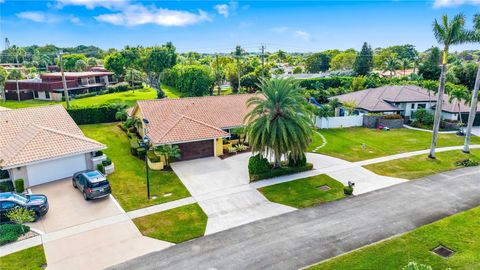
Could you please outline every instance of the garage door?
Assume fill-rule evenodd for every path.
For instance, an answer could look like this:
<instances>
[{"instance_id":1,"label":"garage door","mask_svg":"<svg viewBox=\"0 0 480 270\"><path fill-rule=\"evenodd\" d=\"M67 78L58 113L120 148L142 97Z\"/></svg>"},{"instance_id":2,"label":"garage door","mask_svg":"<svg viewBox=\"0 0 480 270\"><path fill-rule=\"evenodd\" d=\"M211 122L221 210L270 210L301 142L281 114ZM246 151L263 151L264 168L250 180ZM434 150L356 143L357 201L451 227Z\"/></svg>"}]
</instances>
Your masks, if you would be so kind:
<instances>
[{"instance_id":1,"label":"garage door","mask_svg":"<svg viewBox=\"0 0 480 270\"><path fill-rule=\"evenodd\" d=\"M38 185L52 181L70 177L76 172L81 171L87 169L85 155L76 155L78 156L69 157L48 161L27 166L28 181L30 186Z\"/></svg>"},{"instance_id":2,"label":"garage door","mask_svg":"<svg viewBox=\"0 0 480 270\"><path fill-rule=\"evenodd\" d=\"M188 143L178 144L178 146L181 152L181 156L180 160L188 160L192 159L212 156L214 155L214 151L213 140L208 140L204 141L192 142Z\"/></svg>"},{"instance_id":3,"label":"garage door","mask_svg":"<svg viewBox=\"0 0 480 270\"><path fill-rule=\"evenodd\" d=\"M473 126L480 126L480 113L477 113L475 117L474 123ZM462 119L463 123L467 123L468 122L468 118L469 114L467 113L462 113Z\"/></svg>"}]
</instances>

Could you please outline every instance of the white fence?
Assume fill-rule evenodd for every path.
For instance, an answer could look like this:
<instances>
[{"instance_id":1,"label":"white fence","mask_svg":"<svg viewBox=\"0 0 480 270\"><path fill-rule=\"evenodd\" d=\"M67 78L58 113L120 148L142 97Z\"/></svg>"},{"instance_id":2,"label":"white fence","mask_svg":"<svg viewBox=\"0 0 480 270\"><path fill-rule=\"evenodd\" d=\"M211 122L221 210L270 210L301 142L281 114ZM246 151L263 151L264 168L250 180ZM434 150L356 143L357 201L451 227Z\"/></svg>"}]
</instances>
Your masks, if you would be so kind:
<instances>
[{"instance_id":1,"label":"white fence","mask_svg":"<svg viewBox=\"0 0 480 270\"><path fill-rule=\"evenodd\" d=\"M349 127L362 126L363 124L363 116L361 115L355 115L355 116L333 117L323 118L317 117L316 119L315 126L322 129L336 128Z\"/></svg>"}]
</instances>

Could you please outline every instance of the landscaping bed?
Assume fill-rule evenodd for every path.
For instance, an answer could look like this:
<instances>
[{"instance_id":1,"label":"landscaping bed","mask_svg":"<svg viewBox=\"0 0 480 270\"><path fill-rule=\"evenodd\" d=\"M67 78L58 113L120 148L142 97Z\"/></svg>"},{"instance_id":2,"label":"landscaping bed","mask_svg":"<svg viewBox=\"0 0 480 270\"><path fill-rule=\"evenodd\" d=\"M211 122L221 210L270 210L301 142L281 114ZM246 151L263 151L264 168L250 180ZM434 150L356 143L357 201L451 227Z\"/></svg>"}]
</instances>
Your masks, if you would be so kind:
<instances>
[{"instance_id":1,"label":"landscaping bed","mask_svg":"<svg viewBox=\"0 0 480 270\"><path fill-rule=\"evenodd\" d=\"M474 166L476 162L480 162L480 150L476 149L473 149L470 154L463 153L461 150L456 150L436 153L436 159L431 159L425 154L378 163L364 166L367 169L376 173L376 174L407 179L415 179L434 174L456 169L462 168L466 166ZM474 163L467 164L466 160L469 160Z\"/></svg>"},{"instance_id":2,"label":"landscaping bed","mask_svg":"<svg viewBox=\"0 0 480 270\"><path fill-rule=\"evenodd\" d=\"M30 270L37 269L42 269L46 268L47 264L43 246L37 246L22 250L2 257L0 257L0 269L5 270L15 270L26 269Z\"/></svg>"},{"instance_id":3,"label":"landscaping bed","mask_svg":"<svg viewBox=\"0 0 480 270\"><path fill-rule=\"evenodd\" d=\"M133 220L133 221L143 235L154 238L174 243L180 243L195 238L200 237L204 235L208 218L199 205L197 203L179 207L147 216L140 217Z\"/></svg>"},{"instance_id":4,"label":"landscaping bed","mask_svg":"<svg viewBox=\"0 0 480 270\"><path fill-rule=\"evenodd\" d=\"M257 154L257 155L250 157L248 167L250 182L286 175L307 171L313 169L313 164L306 162L306 158L304 154L301 160L295 161L289 158L289 161L283 162L281 167L275 167L265 158L261 154Z\"/></svg>"},{"instance_id":5,"label":"landscaping bed","mask_svg":"<svg viewBox=\"0 0 480 270\"><path fill-rule=\"evenodd\" d=\"M30 227L24 225L14 224L4 224L0 225L0 246L17 241L18 240L23 240L37 235L33 232L30 232ZM22 225L23 227L23 233L22 230Z\"/></svg>"},{"instance_id":6,"label":"landscaping bed","mask_svg":"<svg viewBox=\"0 0 480 270\"><path fill-rule=\"evenodd\" d=\"M315 176L278 184L261 188L259 190L267 199L273 202L282 204L298 208L304 208L344 198L345 197L343 184L325 174Z\"/></svg>"},{"instance_id":7,"label":"landscaping bed","mask_svg":"<svg viewBox=\"0 0 480 270\"><path fill-rule=\"evenodd\" d=\"M480 206L479 207L454 215L428 225L421 227L403 235L380 243L365 247L347 254L332 259L309 268L311 270L327 270L350 269L354 270L375 269L401 269L411 261L416 261L417 263L429 265L434 269L480 269L480 246L478 240L480 237L480 217ZM456 252L446 260L431 251L440 244Z\"/></svg>"}]
</instances>

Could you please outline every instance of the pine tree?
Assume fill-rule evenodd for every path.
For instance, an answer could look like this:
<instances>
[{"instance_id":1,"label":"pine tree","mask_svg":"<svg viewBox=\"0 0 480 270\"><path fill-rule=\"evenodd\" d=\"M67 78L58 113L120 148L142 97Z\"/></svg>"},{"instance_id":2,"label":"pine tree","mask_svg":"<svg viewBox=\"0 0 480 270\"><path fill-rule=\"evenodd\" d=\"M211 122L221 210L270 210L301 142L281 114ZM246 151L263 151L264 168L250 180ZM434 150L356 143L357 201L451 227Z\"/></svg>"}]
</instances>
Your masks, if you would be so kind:
<instances>
[{"instance_id":1,"label":"pine tree","mask_svg":"<svg viewBox=\"0 0 480 270\"><path fill-rule=\"evenodd\" d=\"M368 75L370 72L373 66L373 52L370 46L367 42L365 42L362 47L361 51L357 56L355 60L354 66L354 70L357 75Z\"/></svg>"}]
</instances>

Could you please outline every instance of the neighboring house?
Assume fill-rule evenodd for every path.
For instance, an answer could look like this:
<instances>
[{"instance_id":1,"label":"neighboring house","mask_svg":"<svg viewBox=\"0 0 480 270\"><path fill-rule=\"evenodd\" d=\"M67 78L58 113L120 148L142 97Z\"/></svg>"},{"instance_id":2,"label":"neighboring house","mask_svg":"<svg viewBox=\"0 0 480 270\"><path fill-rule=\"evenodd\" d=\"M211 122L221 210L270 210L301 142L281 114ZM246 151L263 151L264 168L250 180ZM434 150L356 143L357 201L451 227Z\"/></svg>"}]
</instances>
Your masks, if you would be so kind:
<instances>
[{"instance_id":1,"label":"neighboring house","mask_svg":"<svg viewBox=\"0 0 480 270\"><path fill-rule=\"evenodd\" d=\"M436 104L437 95L433 92L418 86L386 86L358 91L332 97L338 99L340 103L345 102L353 102L357 105L354 114L378 113L383 114L400 114L408 120L412 118L413 112L419 109L425 109L434 112ZM457 120L460 112L464 122L468 118L469 106L456 100L449 102L449 96L445 94L443 98L442 115L442 119L453 120ZM475 125L480 125L480 116L476 117ZM477 110L477 116L480 112L480 110ZM341 112L339 116L343 116Z\"/></svg>"},{"instance_id":2,"label":"neighboring house","mask_svg":"<svg viewBox=\"0 0 480 270\"><path fill-rule=\"evenodd\" d=\"M60 72L40 74L40 78L19 80L20 99L23 100L31 99L50 100L61 101L64 95L62 77ZM97 91L105 89L109 84L117 82L113 78L113 72L103 71L90 71L86 72L64 72L68 91L71 95L87 93L91 91ZM17 82L14 80L7 80L5 87L6 93L6 98L10 100L17 100Z\"/></svg>"},{"instance_id":3,"label":"neighboring house","mask_svg":"<svg viewBox=\"0 0 480 270\"><path fill-rule=\"evenodd\" d=\"M72 176L76 172L88 169L94 169L91 159L93 153L106 148L106 146L85 136L61 104L52 106L37 107L0 111L0 170L8 171L11 179L24 179L26 187L37 185Z\"/></svg>"},{"instance_id":4,"label":"neighboring house","mask_svg":"<svg viewBox=\"0 0 480 270\"><path fill-rule=\"evenodd\" d=\"M142 121L143 126L139 128L142 138L145 134L145 127L147 131L146 134L154 146L165 145L177 145L181 151L181 160L186 160L204 157L215 156L219 156L223 154L223 138L229 138L231 129L243 126L245 117L249 110L246 105L246 101L255 94L238 94L239 95L197 97L176 99L166 99L138 101L132 115L141 119L147 119L149 125L145 125Z\"/></svg>"}]
</instances>

